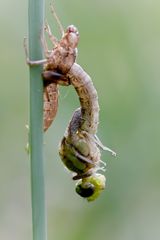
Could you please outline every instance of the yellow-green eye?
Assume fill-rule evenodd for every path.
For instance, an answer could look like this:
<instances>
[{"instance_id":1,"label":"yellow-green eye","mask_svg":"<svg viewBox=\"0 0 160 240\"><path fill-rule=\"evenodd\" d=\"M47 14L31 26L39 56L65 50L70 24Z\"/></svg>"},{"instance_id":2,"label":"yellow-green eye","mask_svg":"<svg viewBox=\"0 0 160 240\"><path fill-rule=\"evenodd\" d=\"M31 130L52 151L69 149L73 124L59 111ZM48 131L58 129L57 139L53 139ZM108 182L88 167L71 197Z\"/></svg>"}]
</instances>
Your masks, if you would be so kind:
<instances>
[{"instance_id":1,"label":"yellow-green eye","mask_svg":"<svg viewBox=\"0 0 160 240\"><path fill-rule=\"evenodd\" d=\"M102 191L104 190L105 186L105 182L106 180L104 175L100 174L93 174L92 176L85 178L82 179L77 182L76 189L75 189L77 193L78 194L82 197L87 199L89 201L93 201L97 198L98 198Z\"/></svg>"}]
</instances>

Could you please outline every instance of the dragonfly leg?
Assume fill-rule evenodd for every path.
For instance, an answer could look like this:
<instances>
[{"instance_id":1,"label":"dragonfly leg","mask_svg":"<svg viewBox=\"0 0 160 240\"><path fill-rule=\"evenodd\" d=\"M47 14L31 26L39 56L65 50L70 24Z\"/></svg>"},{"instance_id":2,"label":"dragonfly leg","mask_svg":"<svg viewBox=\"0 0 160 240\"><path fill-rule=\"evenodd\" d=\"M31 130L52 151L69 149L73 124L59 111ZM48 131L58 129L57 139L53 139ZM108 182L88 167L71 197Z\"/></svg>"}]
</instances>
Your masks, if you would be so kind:
<instances>
[{"instance_id":1,"label":"dragonfly leg","mask_svg":"<svg viewBox=\"0 0 160 240\"><path fill-rule=\"evenodd\" d=\"M99 138L98 139L97 135L94 135L95 142L100 149L110 152L112 155L112 156L116 156L116 152L115 152L109 148L103 145Z\"/></svg>"},{"instance_id":2,"label":"dragonfly leg","mask_svg":"<svg viewBox=\"0 0 160 240\"><path fill-rule=\"evenodd\" d=\"M47 58L49 58L50 54L52 51L53 50L49 50L48 47L46 39L44 35L41 35L41 43L43 47L45 56Z\"/></svg>"},{"instance_id":3,"label":"dragonfly leg","mask_svg":"<svg viewBox=\"0 0 160 240\"><path fill-rule=\"evenodd\" d=\"M64 29L58 17L54 8L53 4L50 4L52 14L55 19L56 20L59 27L60 31L62 35L63 38L64 33Z\"/></svg>"},{"instance_id":4,"label":"dragonfly leg","mask_svg":"<svg viewBox=\"0 0 160 240\"><path fill-rule=\"evenodd\" d=\"M95 166L95 163L90 159L84 156L74 149L75 156L81 161L92 165Z\"/></svg>"},{"instance_id":5,"label":"dragonfly leg","mask_svg":"<svg viewBox=\"0 0 160 240\"><path fill-rule=\"evenodd\" d=\"M92 175L92 171L87 171L86 173L78 174L72 177L74 178L71 179L76 180L83 179L88 177Z\"/></svg>"},{"instance_id":6,"label":"dragonfly leg","mask_svg":"<svg viewBox=\"0 0 160 240\"><path fill-rule=\"evenodd\" d=\"M29 57L27 45L27 38L24 38L24 44L23 42L24 46L25 53L26 59L26 63L31 66L43 65L44 64L47 62L47 59L35 60L30 60Z\"/></svg>"},{"instance_id":7,"label":"dragonfly leg","mask_svg":"<svg viewBox=\"0 0 160 240\"><path fill-rule=\"evenodd\" d=\"M56 38L52 33L50 28L47 22L46 21L44 29L46 33L47 33L49 38L55 47L56 45L57 47L58 42Z\"/></svg>"}]
</instances>

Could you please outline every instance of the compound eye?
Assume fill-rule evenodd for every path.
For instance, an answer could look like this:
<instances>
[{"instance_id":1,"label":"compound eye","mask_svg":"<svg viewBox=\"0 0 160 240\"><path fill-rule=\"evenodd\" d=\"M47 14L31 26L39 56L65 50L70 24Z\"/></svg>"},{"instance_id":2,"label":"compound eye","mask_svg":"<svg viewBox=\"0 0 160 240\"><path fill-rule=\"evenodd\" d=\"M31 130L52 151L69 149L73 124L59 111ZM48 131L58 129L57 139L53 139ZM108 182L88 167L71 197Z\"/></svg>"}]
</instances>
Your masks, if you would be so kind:
<instances>
[{"instance_id":1,"label":"compound eye","mask_svg":"<svg viewBox=\"0 0 160 240\"><path fill-rule=\"evenodd\" d=\"M95 188L96 187L92 184L87 182L85 183L81 183L77 184L76 189L75 189L78 195L79 194L81 197L86 198L90 197L94 194Z\"/></svg>"},{"instance_id":2,"label":"compound eye","mask_svg":"<svg viewBox=\"0 0 160 240\"><path fill-rule=\"evenodd\" d=\"M77 183L76 186L76 191L81 197L86 198L89 202L93 201L98 198L101 193L104 189L105 187L105 183L106 179L104 175L96 173L88 177L80 179Z\"/></svg>"}]
</instances>

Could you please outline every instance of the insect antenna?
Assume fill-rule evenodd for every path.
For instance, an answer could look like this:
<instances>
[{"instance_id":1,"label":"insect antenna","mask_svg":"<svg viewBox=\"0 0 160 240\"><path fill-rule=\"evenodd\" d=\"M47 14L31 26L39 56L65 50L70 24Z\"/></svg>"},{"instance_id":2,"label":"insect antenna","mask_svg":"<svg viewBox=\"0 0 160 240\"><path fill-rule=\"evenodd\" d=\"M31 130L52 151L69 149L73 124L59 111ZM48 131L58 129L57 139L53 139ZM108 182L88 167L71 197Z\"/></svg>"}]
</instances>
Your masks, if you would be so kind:
<instances>
[{"instance_id":1,"label":"insect antenna","mask_svg":"<svg viewBox=\"0 0 160 240\"><path fill-rule=\"evenodd\" d=\"M59 27L60 31L62 35L63 38L64 34L64 29L56 13L53 3L51 4L50 5L52 14L55 19L56 20Z\"/></svg>"}]
</instances>

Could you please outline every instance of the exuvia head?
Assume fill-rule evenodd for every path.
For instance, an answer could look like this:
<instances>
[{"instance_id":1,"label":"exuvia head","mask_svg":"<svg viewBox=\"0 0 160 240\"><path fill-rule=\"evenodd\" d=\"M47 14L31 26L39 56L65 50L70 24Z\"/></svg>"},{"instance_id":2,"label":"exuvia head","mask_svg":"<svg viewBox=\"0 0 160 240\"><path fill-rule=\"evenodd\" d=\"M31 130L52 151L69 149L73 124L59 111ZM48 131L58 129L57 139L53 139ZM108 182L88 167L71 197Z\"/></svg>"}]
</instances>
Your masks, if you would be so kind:
<instances>
[{"instance_id":1,"label":"exuvia head","mask_svg":"<svg viewBox=\"0 0 160 240\"><path fill-rule=\"evenodd\" d=\"M63 39L63 42L66 38L67 44L68 46L74 49L75 48L77 47L79 39L79 33L77 29L74 25L69 25L66 30L62 39Z\"/></svg>"},{"instance_id":2,"label":"exuvia head","mask_svg":"<svg viewBox=\"0 0 160 240\"><path fill-rule=\"evenodd\" d=\"M60 41L61 43L62 41L64 46L68 46L74 49L77 47L79 38L79 33L77 29L74 25L69 25L66 30L65 32L64 29L57 15L54 7L53 4L49 4L51 5L51 11L58 25L62 35L62 39ZM55 46L57 45L56 43Z\"/></svg>"}]
</instances>

